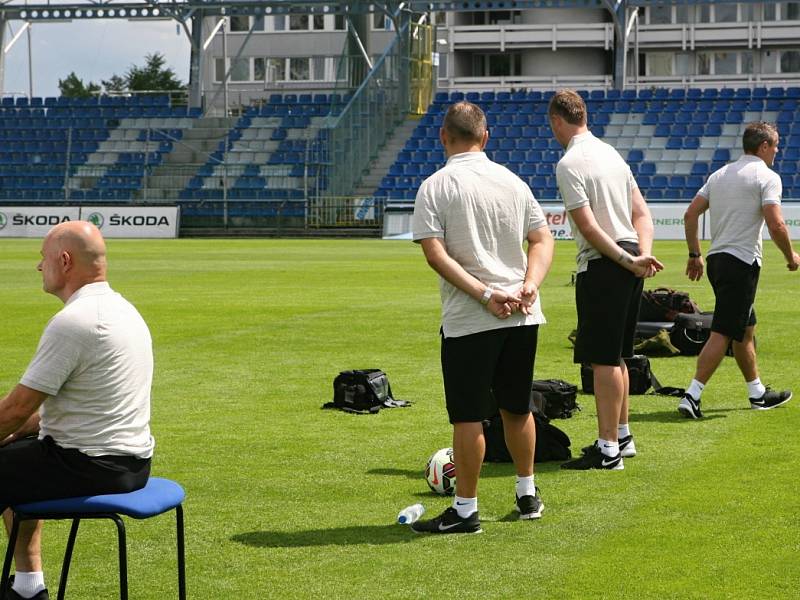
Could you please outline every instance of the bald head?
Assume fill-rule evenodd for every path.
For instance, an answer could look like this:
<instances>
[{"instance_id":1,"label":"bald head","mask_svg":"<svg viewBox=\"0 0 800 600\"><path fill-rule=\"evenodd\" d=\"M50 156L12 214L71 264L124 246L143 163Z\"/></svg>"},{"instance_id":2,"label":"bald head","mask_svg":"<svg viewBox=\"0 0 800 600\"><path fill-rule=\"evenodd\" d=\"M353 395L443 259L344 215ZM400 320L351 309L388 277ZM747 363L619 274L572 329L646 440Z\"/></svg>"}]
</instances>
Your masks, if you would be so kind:
<instances>
[{"instance_id":1,"label":"bald head","mask_svg":"<svg viewBox=\"0 0 800 600\"><path fill-rule=\"evenodd\" d=\"M52 293L65 301L78 289L87 284L106 280L106 248L102 235L96 226L86 221L67 221L52 228L43 241L41 261L38 268L43 273L43 281L45 292Z\"/></svg>"}]
</instances>

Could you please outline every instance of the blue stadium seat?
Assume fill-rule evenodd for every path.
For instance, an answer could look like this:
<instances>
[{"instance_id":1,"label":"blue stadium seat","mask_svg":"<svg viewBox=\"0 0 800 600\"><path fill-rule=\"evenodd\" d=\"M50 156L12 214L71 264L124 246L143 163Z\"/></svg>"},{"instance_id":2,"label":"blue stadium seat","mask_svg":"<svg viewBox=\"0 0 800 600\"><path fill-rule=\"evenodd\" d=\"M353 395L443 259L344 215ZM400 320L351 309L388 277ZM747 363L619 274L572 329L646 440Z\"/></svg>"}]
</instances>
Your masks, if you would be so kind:
<instances>
[{"instance_id":1,"label":"blue stadium seat","mask_svg":"<svg viewBox=\"0 0 800 600\"><path fill-rule=\"evenodd\" d=\"M733 88L723 88L719 90L719 97L721 98L725 98L729 99L734 97L735 96L735 92Z\"/></svg>"},{"instance_id":2,"label":"blue stadium seat","mask_svg":"<svg viewBox=\"0 0 800 600\"><path fill-rule=\"evenodd\" d=\"M712 161L719 161L726 162L730 160L730 152L728 149L716 148L713 154Z\"/></svg>"}]
</instances>

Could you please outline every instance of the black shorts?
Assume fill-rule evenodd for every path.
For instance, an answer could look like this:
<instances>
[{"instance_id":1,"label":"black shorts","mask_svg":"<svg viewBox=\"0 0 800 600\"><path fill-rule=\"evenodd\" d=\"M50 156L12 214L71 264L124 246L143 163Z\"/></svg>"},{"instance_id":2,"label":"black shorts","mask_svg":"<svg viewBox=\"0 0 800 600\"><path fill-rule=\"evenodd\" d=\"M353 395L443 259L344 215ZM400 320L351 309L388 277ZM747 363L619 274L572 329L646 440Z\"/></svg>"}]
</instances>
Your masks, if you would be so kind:
<instances>
[{"instance_id":1,"label":"black shorts","mask_svg":"<svg viewBox=\"0 0 800 600\"><path fill-rule=\"evenodd\" d=\"M606 256L588 261L587 270L577 275L576 282L576 304L578 320L577 337L574 350L574 362L618 366L622 358L633 356L633 343L644 281ZM622 247L632 255L639 256L638 245L621 243Z\"/></svg>"},{"instance_id":2,"label":"black shorts","mask_svg":"<svg viewBox=\"0 0 800 600\"><path fill-rule=\"evenodd\" d=\"M146 486L150 471L150 459L142 459L130 456L108 456L90 457L75 449L64 449L57 445L50 436L43 439L25 438L0 448L0 512L9 506L21 503L79 496L131 492Z\"/></svg>"},{"instance_id":3,"label":"black shorts","mask_svg":"<svg viewBox=\"0 0 800 600\"><path fill-rule=\"evenodd\" d=\"M707 256L707 274L715 295L715 307L711 330L741 342L743 340L746 328L756 324L754 304L761 267L755 262L750 265L728 253L716 253Z\"/></svg>"},{"instance_id":4,"label":"black shorts","mask_svg":"<svg viewBox=\"0 0 800 600\"><path fill-rule=\"evenodd\" d=\"M441 359L447 409L450 422L478 422L492 417L499 407L515 414L524 414L530 412L530 397L539 325L528 325L502 328L459 337L442 338Z\"/></svg>"}]
</instances>

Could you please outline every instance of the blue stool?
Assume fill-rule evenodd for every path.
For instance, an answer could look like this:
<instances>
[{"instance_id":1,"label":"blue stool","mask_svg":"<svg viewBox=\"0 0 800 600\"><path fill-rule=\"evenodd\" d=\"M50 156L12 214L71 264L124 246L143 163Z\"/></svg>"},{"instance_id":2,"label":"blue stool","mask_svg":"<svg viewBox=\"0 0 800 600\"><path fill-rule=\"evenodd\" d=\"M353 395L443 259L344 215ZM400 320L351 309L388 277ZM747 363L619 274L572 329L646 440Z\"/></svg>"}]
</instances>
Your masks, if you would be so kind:
<instances>
[{"instance_id":1,"label":"blue stool","mask_svg":"<svg viewBox=\"0 0 800 600\"><path fill-rule=\"evenodd\" d=\"M120 600L128 600L126 539L125 527L120 515L143 520L175 509L177 528L178 589L180 600L185 600L185 560L183 512L182 503L186 494L180 485L168 479L151 477L144 488L130 493L78 497L34 502L12 506L13 522L0 581L0 590L6 589L20 524L27 520L50 520L73 519L67 544L59 584L57 600L64 600L70 563L79 524L82 519L111 519L116 523L118 532L120 591Z\"/></svg>"}]
</instances>

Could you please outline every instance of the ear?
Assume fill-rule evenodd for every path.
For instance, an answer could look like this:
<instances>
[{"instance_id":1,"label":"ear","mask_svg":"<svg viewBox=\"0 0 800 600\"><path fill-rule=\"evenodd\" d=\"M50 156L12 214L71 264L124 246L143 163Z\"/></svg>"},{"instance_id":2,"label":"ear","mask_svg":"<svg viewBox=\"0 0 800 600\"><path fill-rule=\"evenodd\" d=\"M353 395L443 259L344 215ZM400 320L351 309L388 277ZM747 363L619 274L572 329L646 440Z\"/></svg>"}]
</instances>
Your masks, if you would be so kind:
<instances>
[{"instance_id":1,"label":"ear","mask_svg":"<svg viewBox=\"0 0 800 600\"><path fill-rule=\"evenodd\" d=\"M63 270L67 270L72 267L73 261L71 256L68 251L62 251L59 256L59 262Z\"/></svg>"},{"instance_id":2,"label":"ear","mask_svg":"<svg viewBox=\"0 0 800 600\"><path fill-rule=\"evenodd\" d=\"M439 138L442 145L442 146L446 147L447 145L447 139L446 134L444 128L440 128L439 134Z\"/></svg>"},{"instance_id":3,"label":"ear","mask_svg":"<svg viewBox=\"0 0 800 600\"><path fill-rule=\"evenodd\" d=\"M481 150L484 150L488 142L489 138L489 132L488 128L487 128L484 133L482 141L480 146Z\"/></svg>"}]
</instances>

